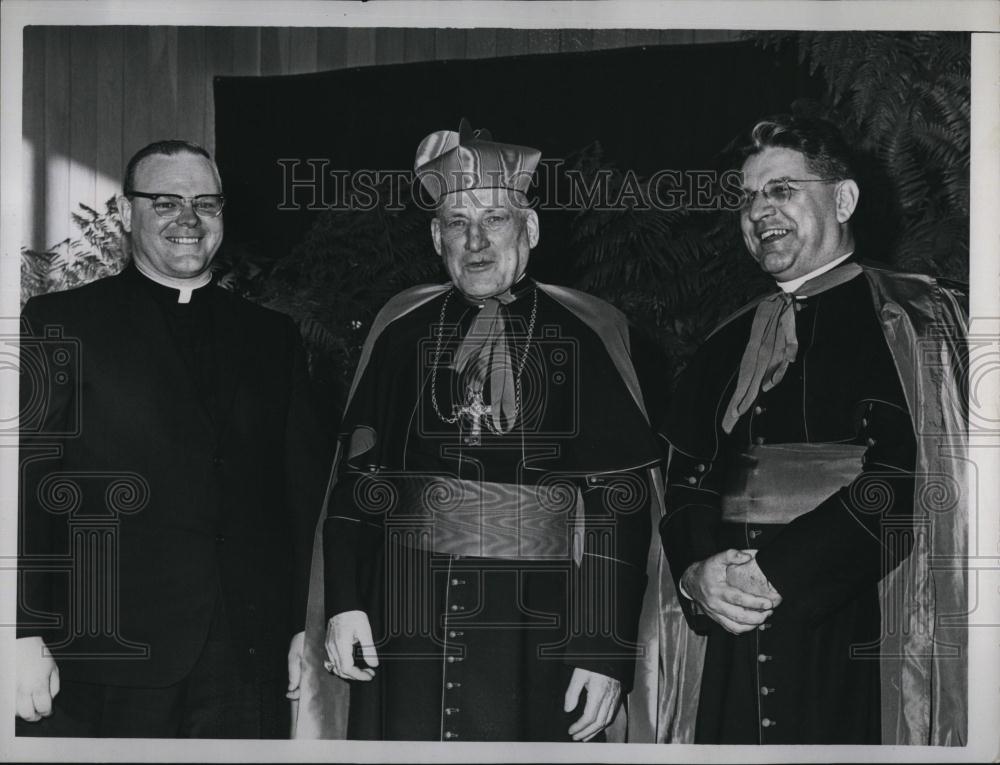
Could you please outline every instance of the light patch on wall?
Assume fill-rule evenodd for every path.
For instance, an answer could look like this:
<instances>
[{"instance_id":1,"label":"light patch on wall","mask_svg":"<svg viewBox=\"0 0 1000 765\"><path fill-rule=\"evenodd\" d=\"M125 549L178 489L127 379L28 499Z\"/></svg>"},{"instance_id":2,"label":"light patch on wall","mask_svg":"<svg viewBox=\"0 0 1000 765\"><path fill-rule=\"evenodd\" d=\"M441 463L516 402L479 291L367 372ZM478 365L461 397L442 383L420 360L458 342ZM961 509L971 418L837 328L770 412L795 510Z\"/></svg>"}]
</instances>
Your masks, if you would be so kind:
<instances>
[{"instance_id":1,"label":"light patch on wall","mask_svg":"<svg viewBox=\"0 0 1000 765\"><path fill-rule=\"evenodd\" d=\"M120 179L105 175L89 165L61 154L49 154L43 169L35 159L41 159L31 141L25 138L21 141L24 160L24 172L21 246L36 250L48 250L69 239L78 238L81 234L80 228L73 222L72 214L80 212L79 205L83 204L100 213L104 212L106 203L121 190Z\"/></svg>"}]
</instances>

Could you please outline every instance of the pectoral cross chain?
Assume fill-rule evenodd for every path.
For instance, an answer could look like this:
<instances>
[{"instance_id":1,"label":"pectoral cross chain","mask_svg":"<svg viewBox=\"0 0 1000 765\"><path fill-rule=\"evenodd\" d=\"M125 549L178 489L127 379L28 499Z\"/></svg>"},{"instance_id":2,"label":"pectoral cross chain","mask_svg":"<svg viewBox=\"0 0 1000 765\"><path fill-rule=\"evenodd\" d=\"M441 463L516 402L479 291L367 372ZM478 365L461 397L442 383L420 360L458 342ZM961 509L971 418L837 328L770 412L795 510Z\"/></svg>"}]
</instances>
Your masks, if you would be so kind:
<instances>
[{"instance_id":1,"label":"pectoral cross chain","mask_svg":"<svg viewBox=\"0 0 1000 765\"><path fill-rule=\"evenodd\" d=\"M470 421L469 432L464 439L465 444L471 446L481 446L482 418L488 416L492 413L492 406L484 404L481 392L467 389L467 402L462 405L454 405L453 414L457 417Z\"/></svg>"}]
</instances>

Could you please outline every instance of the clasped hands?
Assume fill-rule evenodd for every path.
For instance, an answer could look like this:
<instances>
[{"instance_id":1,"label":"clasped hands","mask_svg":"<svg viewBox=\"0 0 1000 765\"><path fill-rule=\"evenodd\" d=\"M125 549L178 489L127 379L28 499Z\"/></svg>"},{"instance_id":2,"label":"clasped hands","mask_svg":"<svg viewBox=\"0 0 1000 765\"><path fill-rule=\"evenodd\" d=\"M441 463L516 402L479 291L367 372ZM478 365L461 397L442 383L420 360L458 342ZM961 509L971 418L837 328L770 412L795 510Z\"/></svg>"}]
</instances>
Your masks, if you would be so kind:
<instances>
[{"instance_id":1,"label":"clasped hands","mask_svg":"<svg viewBox=\"0 0 1000 765\"><path fill-rule=\"evenodd\" d=\"M324 665L328 671L345 680L372 681L379 663L368 618L363 611L356 610L339 613L328 620L325 644L327 659ZM621 700L621 686L619 680L577 667L574 670L564 697L564 712L570 712L577 707L581 693L586 688L587 694L583 712L567 731L574 741L588 741L609 725L614 718ZM361 654L367 667L355 666L355 645L359 645Z\"/></svg>"},{"instance_id":2,"label":"clasped hands","mask_svg":"<svg viewBox=\"0 0 1000 765\"><path fill-rule=\"evenodd\" d=\"M755 629L769 618L782 599L758 566L755 557L757 551L729 549L690 566L685 572L681 580L682 589L706 611L707 615L732 634L740 634Z\"/></svg>"}]
</instances>

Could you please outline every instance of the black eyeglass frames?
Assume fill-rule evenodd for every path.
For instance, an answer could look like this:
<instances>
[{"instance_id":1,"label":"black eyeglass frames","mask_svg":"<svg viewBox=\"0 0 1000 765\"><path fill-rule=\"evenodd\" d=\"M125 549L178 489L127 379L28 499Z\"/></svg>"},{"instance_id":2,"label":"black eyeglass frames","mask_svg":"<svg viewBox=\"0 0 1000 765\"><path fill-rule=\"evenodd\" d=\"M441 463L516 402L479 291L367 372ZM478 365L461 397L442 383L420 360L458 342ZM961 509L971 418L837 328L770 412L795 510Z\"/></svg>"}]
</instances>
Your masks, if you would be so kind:
<instances>
[{"instance_id":1,"label":"black eyeglass frames","mask_svg":"<svg viewBox=\"0 0 1000 765\"><path fill-rule=\"evenodd\" d=\"M124 196L151 199L151 206L158 216L165 218L175 218L179 216L185 205L190 204L195 213L201 218L215 218L221 214L225 201L224 194L202 194L189 197L173 194L132 191L126 191Z\"/></svg>"}]
</instances>

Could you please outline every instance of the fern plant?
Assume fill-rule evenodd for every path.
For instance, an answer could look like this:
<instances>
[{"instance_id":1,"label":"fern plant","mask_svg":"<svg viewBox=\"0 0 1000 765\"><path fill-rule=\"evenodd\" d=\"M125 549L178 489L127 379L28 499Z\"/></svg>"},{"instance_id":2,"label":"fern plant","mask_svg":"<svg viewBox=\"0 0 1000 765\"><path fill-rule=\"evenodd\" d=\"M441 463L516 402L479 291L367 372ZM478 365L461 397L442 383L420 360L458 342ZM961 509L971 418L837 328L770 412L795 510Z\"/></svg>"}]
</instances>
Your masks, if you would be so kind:
<instances>
[{"instance_id":1,"label":"fern plant","mask_svg":"<svg viewBox=\"0 0 1000 765\"><path fill-rule=\"evenodd\" d=\"M124 267L127 257L123 244L124 236L114 196L105 203L103 213L83 204L78 204L78 211L72 214L72 219L82 234L78 237L65 239L47 250L39 251L21 248L21 305L34 295L73 288L97 279L116 274Z\"/></svg>"},{"instance_id":2,"label":"fern plant","mask_svg":"<svg viewBox=\"0 0 1000 765\"><path fill-rule=\"evenodd\" d=\"M750 259L739 251L742 246L732 213L696 211L683 204L667 209L651 200L643 177L629 185L642 190L636 204L579 210L576 216L571 243L585 272L576 284L580 289L602 297L621 309L638 328L655 341L675 369L680 366L719 320L768 285ZM573 168L589 183L600 174L608 175L609 196L616 199L626 176L605 159L599 143L582 151Z\"/></svg>"},{"instance_id":3,"label":"fern plant","mask_svg":"<svg viewBox=\"0 0 1000 765\"><path fill-rule=\"evenodd\" d=\"M374 315L392 295L409 286L441 278L440 263L432 247L427 213L409 203L404 208L388 210L381 206L373 210L328 210L321 212L302 242L287 256L277 261L262 282L258 299L262 304L290 315L298 322L310 357L314 381L325 389L334 409L341 408ZM378 200L388 200L390 195L379 193Z\"/></svg>"},{"instance_id":4,"label":"fern plant","mask_svg":"<svg viewBox=\"0 0 1000 765\"><path fill-rule=\"evenodd\" d=\"M824 77L828 91L820 102L790 102L788 109L833 118L868 158L856 230L869 258L873 253L899 269L966 279L968 264L970 61L969 35L950 33L820 32L768 32L749 35L767 49L795 46L801 63ZM294 317L303 332L314 378L332 390L333 409L339 408L375 312L396 290L442 276L431 245L426 214L410 204L402 210L330 211L322 212L301 244L281 259L227 242L214 263L222 286ZM579 211L573 223L569 244L576 256L577 286L608 299L657 342L677 370L718 320L770 285L746 255L733 213L696 211L682 206L668 210L632 206ZM73 217L82 234L41 252L21 249L22 302L36 293L68 288L118 272L128 259L113 198L99 212L82 205ZM576 156L576 169L586 178L610 171L612 194L625 180L596 143Z\"/></svg>"},{"instance_id":5,"label":"fern plant","mask_svg":"<svg viewBox=\"0 0 1000 765\"><path fill-rule=\"evenodd\" d=\"M822 75L828 87L825 99L817 104L794 104L798 110L810 111L840 124L863 158L862 197L858 221L859 232L874 247L884 251L884 259L895 268L964 280L968 280L970 124L970 36L964 33L818 32L769 32L755 35L762 46L778 49L794 45L801 62Z\"/></svg>"},{"instance_id":6,"label":"fern plant","mask_svg":"<svg viewBox=\"0 0 1000 765\"><path fill-rule=\"evenodd\" d=\"M863 257L881 260L898 269L964 280L968 278L970 56L968 35L947 33L905 33L776 32L747 34L768 49L796 46L800 62L826 79L827 91L821 102L790 101L787 111L825 117L839 124L862 156L862 203L855 217L855 231ZM573 242L585 270L577 285L607 298L656 339L677 370L718 321L754 295L773 287L746 254L733 213L722 210L706 213L682 207L672 210L625 208L610 211L584 210L577 215ZM581 171L591 174L613 168L596 147L579 158ZM728 167L738 136L717 153L718 170Z\"/></svg>"},{"instance_id":7,"label":"fern plant","mask_svg":"<svg viewBox=\"0 0 1000 765\"><path fill-rule=\"evenodd\" d=\"M213 263L219 285L256 302L292 316L300 327L314 380L330 390L332 412L341 405L373 316L389 297L400 289L441 276L439 262L431 247L427 215L411 204L401 210L332 210L321 213L303 241L286 257L277 259L255 250L226 242ZM81 204L72 219L81 232L79 237L69 238L44 251L21 249L21 305L34 295L73 288L119 272L128 261L127 245L113 197L101 213Z\"/></svg>"}]
</instances>

